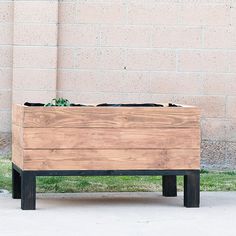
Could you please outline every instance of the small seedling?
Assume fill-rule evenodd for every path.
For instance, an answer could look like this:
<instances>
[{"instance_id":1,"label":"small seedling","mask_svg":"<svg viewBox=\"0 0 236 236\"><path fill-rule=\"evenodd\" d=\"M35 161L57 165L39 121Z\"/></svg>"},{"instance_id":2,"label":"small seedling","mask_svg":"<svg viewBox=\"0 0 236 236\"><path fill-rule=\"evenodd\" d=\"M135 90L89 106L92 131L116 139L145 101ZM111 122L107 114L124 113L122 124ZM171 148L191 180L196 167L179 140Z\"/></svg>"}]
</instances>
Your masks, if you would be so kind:
<instances>
[{"instance_id":1,"label":"small seedling","mask_svg":"<svg viewBox=\"0 0 236 236\"><path fill-rule=\"evenodd\" d=\"M60 106L64 106L62 107L69 106L70 106L70 102L66 99L62 98L57 98L59 99L54 98L56 99L51 99L53 100L49 103L45 104L45 107Z\"/></svg>"}]
</instances>

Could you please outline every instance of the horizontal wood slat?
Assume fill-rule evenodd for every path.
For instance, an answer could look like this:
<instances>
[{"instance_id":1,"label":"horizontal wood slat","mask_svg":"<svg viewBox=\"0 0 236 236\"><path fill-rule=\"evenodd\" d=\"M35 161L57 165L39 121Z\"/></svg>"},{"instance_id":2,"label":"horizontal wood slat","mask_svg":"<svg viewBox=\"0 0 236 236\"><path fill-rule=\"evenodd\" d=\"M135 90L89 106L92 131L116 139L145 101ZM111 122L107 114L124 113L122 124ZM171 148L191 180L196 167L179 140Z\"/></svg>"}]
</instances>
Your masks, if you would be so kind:
<instances>
[{"instance_id":1,"label":"horizontal wood slat","mask_svg":"<svg viewBox=\"0 0 236 236\"><path fill-rule=\"evenodd\" d=\"M12 123L15 125L19 126L23 126L24 109L24 108L25 107L17 105L13 105L12 108Z\"/></svg>"},{"instance_id":2,"label":"horizontal wood slat","mask_svg":"<svg viewBox=\"0 0 236 236\"><path fill-rule=\"evenodd\" d=\"M23 168L23 157L22 140L23 136L22 135L22 128L19 126L13 125L12 128L12 159L13 163L14 163L21 168Z\"/></svg>"},{"instance_id":3,"label":"horizontal wood slat","mask_svg":"<svg viewBox=\"0 0 236 236\"><path fill-rule=\"evenodd\" d=\"M129 149L125 150L102 150L98 149L94 150L91 149L87 150L24 150L24 169L27 170L113 170L150 169L198 169L200 164L199 161L199 149L189 149L151 150L136 149L134 150Z\"/></svg>"},{"instance_id":4,"label":"horizontal wood slat","mask_svg":"<svg viewBox=\"0 0 236 236\"><path fill-rule=\"evenodd\" d=\"M159 108L157 107L153 108L148 107L144 108L141 107L137 108L128 107L124 108L120 107L117 108L111 107L102 108L104 107L68 107L70 108L37 107L29 108L25 107L24 127L64 127L114 127L186 127L199 127L199 110L196 108Z\"/></svg>"},{"instance_id":5,"label":"horizontal wood slat","mask_svg":"<svg viewBox=\"0 0 236 236\"><path fill-rule=\"evenodd\" d=\"M192 107L174 107L170 108L166 107L161 108L157 107L124 107L29 107L18 105L13 105L13 154L12 161L23 170L136 170L145 170L158 169L163 170L180 169L200 169L200 129L199 125L200 115L199 109Z\"/></svg>"},{"instance_id":6,"label":"horizontal wood slat","mask_svg":"<svg viewBox=\"0 0 236 236\"><path fill-rule=\"evenodd\" d=\"M143 128L137 128L139 129L131 128L127 129L123 128L50 128L24 128L24 148L29 149L67 149L90 148L105 148L109 149L112 148L117 149L132 148L169 148L167 149L176 148L198 148L200 144L200 134L198 128L177 128L173 129L169 128L164 129L158 128L147 129Z\"/></svg>"}]
</instances>

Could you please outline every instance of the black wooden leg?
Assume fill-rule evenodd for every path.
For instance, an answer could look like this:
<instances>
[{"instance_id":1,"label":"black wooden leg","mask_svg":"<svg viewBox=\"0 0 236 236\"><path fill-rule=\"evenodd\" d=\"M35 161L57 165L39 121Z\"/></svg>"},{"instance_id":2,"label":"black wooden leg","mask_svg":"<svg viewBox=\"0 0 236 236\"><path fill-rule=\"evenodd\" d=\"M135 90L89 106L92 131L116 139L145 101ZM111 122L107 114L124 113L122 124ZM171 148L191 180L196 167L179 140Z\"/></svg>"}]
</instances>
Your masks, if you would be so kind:
<instances>
[{"instance_id":1,"label":"black wooden leg","mask_svg":"<svg viewBox=\"0 0 236 236\"><path fill-rule=\"evenodd\" d=\"M200 203L200 171L193 171L192 173L184 176L184 206L187 207L199 207Z\"/></svg>"},{"instance_id":2,"label":"black wooden leg","mask_svg":"<svg viewBox=\"0 0 236 236\"><path fill-rule=\"evenodd\" d=\"M32 172L23 171L22 173L21 180L21 209L24 210L35 210L36 206L36 177L34 173Z\"/></svg>"},{"instance_id":3,"label":"black wooden leg","mask_svg":"<svg viewBox=\"0 0 236 236\"><path fill-rule=\"evenodd\" d=\"M176 197L177 195L176 177L175 175L167 175L165 176L166 175L162 176L162 186L163 196L168 197Z\"/></svg>"},{"instance_id":4,"label":"black wooden leg","mask_svg":"<svg viewBox=\"0 0 236 236\"><path fill-rule=\"evenodd\" d=\"M20 173L15 170L13 166L12 167L12 198L15 199L20 199L21 197L21 178Z\"/></svg>"}]
</instances>

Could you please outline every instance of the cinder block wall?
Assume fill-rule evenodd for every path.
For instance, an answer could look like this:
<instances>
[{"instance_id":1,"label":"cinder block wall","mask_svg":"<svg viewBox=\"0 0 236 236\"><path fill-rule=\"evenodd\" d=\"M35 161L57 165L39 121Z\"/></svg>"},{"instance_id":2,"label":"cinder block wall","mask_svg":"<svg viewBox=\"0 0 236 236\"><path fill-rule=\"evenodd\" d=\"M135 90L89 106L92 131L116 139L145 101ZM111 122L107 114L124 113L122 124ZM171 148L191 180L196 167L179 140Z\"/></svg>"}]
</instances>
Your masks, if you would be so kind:
<instances>
[{"instance_id":1,"label":"cinder block wall","mask_svg":"<svg viewBox=\"0 0 236 236\"><path fill-rule=\"evenodd\" d=\"M13 44L13 103L24 103L24 101L40 101L45 102L56 96L57 64L58 19L58 1L54 0L40 1L35 0L23 1L17 0L19 1L14 1L14 21Z\"/></svg>"},{"instance_id":2,"label":"cinder block wall","mask_svg":"<svg viewBox=\"0 0 236 236\"><path fill-rule=\"evenodd\" d=\"M9 133L11 129L11 113L12 91L12 49L13 49L12 45L13 41L12 42L13 36L12 38L13 32L13 1L1 0L0 3L0 155L6 155L8 152L11 140Z\"/></svg>"},{"instance_id":3,"label":"cinder block wall","mask_svg":"<svg viewBox=\"0 0 236 236\"><path fill-rule=\"evenodd\" d=\"M79 103L122 102L175 102L196 105L202 107L202 167L218 169L236 169L236 31L236 0L230 0L158 0L60 0L30 0L24 1L0 1L0 31L5 33L0 35L0 82L1 86L0 95L5 98L0 101L0 132L10 132L10 116L11 96L14 102L35 101L45 102L56 96L62 96ZM13 20L13 6L14 8L14 23Z\"/></svg>"}]
</instances>

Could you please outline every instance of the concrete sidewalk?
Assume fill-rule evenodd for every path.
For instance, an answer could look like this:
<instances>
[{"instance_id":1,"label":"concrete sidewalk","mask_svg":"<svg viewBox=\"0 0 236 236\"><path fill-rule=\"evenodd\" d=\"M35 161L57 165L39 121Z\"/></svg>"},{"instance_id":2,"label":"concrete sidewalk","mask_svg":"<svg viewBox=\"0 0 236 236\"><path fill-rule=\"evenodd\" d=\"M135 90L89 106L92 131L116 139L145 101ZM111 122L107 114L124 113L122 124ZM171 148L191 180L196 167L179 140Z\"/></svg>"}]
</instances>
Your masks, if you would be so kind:
<instances>
[{"instance_id":1,"label":"concrete sidewalk","mask_svg":"<svg viewBox=\"0 0 236 236\"><path fill-rule=\"evenodd\" d=\"M24 211L20 210L20 200L12 200L10 194L0 194L0 236L48 236L78 236L107 236L144 236L161 235L165 236L172 235L194 235L236 236L236 192L201 192L201 208L193 209L188 209L183 207L183 196L181 192L177 198L163 198L160 193L102 193L60 194L37 194L37 211Z\"/></svg>"}]
</instances>

